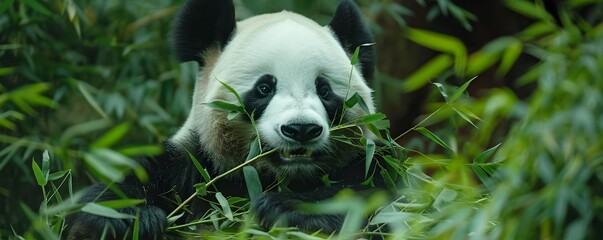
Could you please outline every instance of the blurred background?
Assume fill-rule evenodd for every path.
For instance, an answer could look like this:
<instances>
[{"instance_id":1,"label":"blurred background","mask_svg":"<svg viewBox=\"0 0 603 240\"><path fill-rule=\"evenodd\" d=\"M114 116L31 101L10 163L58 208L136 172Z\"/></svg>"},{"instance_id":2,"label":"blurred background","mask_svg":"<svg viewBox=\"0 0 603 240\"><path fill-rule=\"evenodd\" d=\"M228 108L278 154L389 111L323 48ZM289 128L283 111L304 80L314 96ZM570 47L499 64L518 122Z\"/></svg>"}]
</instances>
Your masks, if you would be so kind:
<instances>
[{"instance_id":1,"label":"blurred background","mask_svg":"<svg viewBox=\"0 0 603 240\"><path fill-rule=\"evenodd\" d=\"M594 227L603 225L603 27L603 3L598 0L496 0L486 1L450 0L357 0L362 12L375 36L377 55L377 73L370 83L379 109L390 119L390 134L408 153L403 172L417 178L417 183L408 187L419 189L431 197L429 211L413 209L413 213L428 217L429 221L417 223L417 218L405 219L414 229L411 236L429 238L467 237L469 232L488 238L519 238L570 239L595 238L600 234ZM175 132L187 116L196 72L196 63L179 64L170 52L170 35L172 20L183 0L126 1L32 0L1 0L0 5L0 209L0 238L12 238L18 235L39 236L55 222L43 217L41 209L59 202L101 177L119 179L131 169L130 160L137 156L161 152L157 145ZM236 0L237 18L242 19L258 14L287 10L300 13L324 25L328 23L339 1L333 0ZM106 161L107 154L96 149L108 149L124 161ZM446 210L442 201L456 207L457 211ZM456 204L474 204L460 210ZM455 220L443 227L442 219ZM454 196L439 197L452 191Z\"/></svg>"}]
</instances>

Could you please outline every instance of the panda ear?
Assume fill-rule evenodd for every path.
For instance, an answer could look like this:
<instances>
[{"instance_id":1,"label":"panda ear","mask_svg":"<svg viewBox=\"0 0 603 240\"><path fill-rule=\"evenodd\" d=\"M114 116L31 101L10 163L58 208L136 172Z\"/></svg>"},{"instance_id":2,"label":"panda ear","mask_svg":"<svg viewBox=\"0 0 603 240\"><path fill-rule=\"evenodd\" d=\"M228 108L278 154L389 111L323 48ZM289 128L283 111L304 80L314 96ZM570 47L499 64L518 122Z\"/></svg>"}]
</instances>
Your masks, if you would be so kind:
<instances>
[{"instance_id":1,"label":"panda ear","mask_svg":"<svg viewBox=\"0 0 603 240\"><path fill-rule=\"evenodd\" d=\"M373 43L373 38L365 23L355 2L351 0L343 0L337 8L332 20L328 25L334 33L337 38L344 49L349 54L353 54L356 48L363 44ZM360 48L358 60L361 65L362 73L365 79L372 79L374 72L375 65L374 54L374 46L364 46Z\"/></svg>"},{"instance_id":2,"label":"panda ear","mask_svg":"<svg viewBox=\"0 0 603 240\"><path fill-rule=\"evenodd\" d=\"M172 37L173 49L177 58L180 62L197 61L201 67L205 64L202 58L203 52L212 47L216 47L223 48L228 42L235 29L236 25L234 7L232 0L188 0L181 8L175 20L173 33Z\"/></svg>"}]
</instances>

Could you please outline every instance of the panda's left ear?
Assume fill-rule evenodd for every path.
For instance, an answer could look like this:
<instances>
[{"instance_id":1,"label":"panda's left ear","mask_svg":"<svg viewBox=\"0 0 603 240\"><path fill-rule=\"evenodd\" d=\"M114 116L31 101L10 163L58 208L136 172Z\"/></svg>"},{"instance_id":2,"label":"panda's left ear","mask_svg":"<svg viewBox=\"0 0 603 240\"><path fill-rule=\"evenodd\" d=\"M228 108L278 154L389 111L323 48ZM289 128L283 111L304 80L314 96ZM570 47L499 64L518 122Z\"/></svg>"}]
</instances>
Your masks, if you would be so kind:
<instances>
[{"instance_id":1,"label":"panda's left ear","mask_svg":"<svg viewBox=\"0 0 603 240\"><path fill-rule=\"evenodd\" d=\"M351 0L343 0L339 5L331 21L328 25L334 33L342 46L349 54L353 54L356 48L363 44L372 43L374 42L372 35L368 29L355 2ZM374 50L374 46L365 46L360 48L358 60L361 65L362 73L365 79L372 79L375 67Z\"/></svg>"},{"instance_id":2,"label":"panda's left ear","mask_svg":"<svg viewBox=\"0 0 603 240\"><path fill-rule=\"evenodd\" d=\"M236 24L234 8L232 0L188 0L181 8L174 22L174 29L172 35L173 49L177 58L180 62L197 61L201 67L205 64L202 54L208 49L214 47L222 48L227 44L235 30Z\"/></svg>"}]
</instances>

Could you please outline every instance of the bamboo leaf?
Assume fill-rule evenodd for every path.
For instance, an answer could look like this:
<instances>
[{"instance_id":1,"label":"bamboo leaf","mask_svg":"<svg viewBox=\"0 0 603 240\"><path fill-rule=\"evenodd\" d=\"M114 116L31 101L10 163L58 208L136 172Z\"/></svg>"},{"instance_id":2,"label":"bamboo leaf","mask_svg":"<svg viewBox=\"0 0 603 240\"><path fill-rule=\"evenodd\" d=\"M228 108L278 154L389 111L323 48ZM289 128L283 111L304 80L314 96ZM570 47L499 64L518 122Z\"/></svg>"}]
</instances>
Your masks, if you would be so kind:
<instances>
[{"instance_id":1,"label":"bamboo leaf","mask_svg":"<svg viewBox=\"0 0 603 240\"><path fill-rule=\"evenodd\" d=\"M241 98L239 94L236 91L236 90L226 83L221 81L219 81L222 85L236 97L239 104L242 106L244 105L244 103Z\"/></svg>"},{"instance_id":2,"label":"bamboo leaf","mask_svg":"<svg viewBox=\"0 0 603 240\"><path fill-rule=\"evenodd\" d=\"M259 176L256 169L252 166L244 166L243 170L245 181L250 199L252 201L253 201L262 193L263 189Z\"/></svg>"},{"instance_id":3,"label":"bamboo leaf","mask_svg":"<svg viewBox=\"0 0 603 240\"><path fill-rule=\"evenodd\" d=\"M132 239L134 240L138 240L139 239L140 225L140 208L137 208L136 215L134 223Z\"/></svg>"},{"instance_id":4,"label":"bamboo leaf","mask_svg":"<svg viewBox=\"0 0 603 240\"><path fill-rule=\"evenodd\" d=\"M495 146L479 154L473 161L473 163L480 164L485 162L496 150L500 147L502 143L500 143Z\"/></svg>"},{"instance_id":5,"label":"bamboo leaf","mask_svg":"<svg viewBox=\"0 0 603 240\"><path fill-rule=\"evenodd\" d=\"M206 183L210 181L210 176L207 172L205 168L201 165L197 158L189 152L187 150L189 157L198 171L201 175Z\"/></svg>"},{"instance_id":6,"label":"bamboo leaf","mask_svg":"<svg viewBox=\"0 0 603 240\"><path fill-rule=\"evenodd\" d=\"M83 82L78 82L77 86L80 91L86 100L90 105L103 119L107 119L109 118L107 114L103 111L99 104L94 98L87 88L87 84L86 86Z\"/></svg>"},{"instance_id":7,"label":"bamboo leaf","mask_svg":"<svg viewBox=\"0 0 603 240\"><path fill-rule=\"evenodd\" d=\"M471 124L471 125L477 129L479 129L475 123L472 122L470 118L458 109L454 107L452 107L452 110L455 112L462 118L467 122Z\"/></svg>"},{"instance_id":8,"label":"bamboo leaf","mask_svg":"<svg viewBox=\"0 0 603 240\"><path fill-rule=\"evenodd\" d=\"M43 174L42 171L37 163L32 158L32 169L38 185L44 187L47 183L46 179Z\"/></svg>"},{"instance_id":9,"label":"bamboo leaf","mask_svg":"<svg viewBox=\"0 0 603 240\"><path fill-rule=\"evenodd\" d=\"M50 157L48 151L49 150L45 150L42 155L42 166L41 170L43 174L45 180L48 181L49 177L50 167Z\"/></svg>"},{"instance_id":10,"label":"bamboo leaf","mask_svg":"<svg viewBox=\"0 0 603 240\"><path fill-rule=\"evenodd\" d=\"M114 145L116 143L129 131L130 127L131 126L127 123L123 123L116 126L92 143L90 147L93 148L107 148Z\"/></svg>"},{"instance_id":11,"label":"bamboo leaf","mask_svg":"<svg viewBox=\"0 0 603 240\"><path fill-rule=\"evenodd\" d=\"M474 77L472 78L466 82L454 93L452 97L451 97L449 102L453 102L457 99L464 93L467 88L477 77Z\"/></svg>"},{"instance_id":12,"label":"bamboo leaf","mask_svg":"<svg viewBox=\"0 0 603 240\"><path fill-rule=\"evenodd\" d=\"M444 98L447 101L445 102L449 102L448 94L446 88L443 84L439 83L435 82L437 83L433 83L437 88L440 93Z\"/></svg>"},{"instance_id":13,"label":"bamboo leaf","mask_svg":"<svg viewBox=\"0 0 603 240\"><path fill-rule=\"evenodd\" d=\"M161 154L164 150L161 146L155 145L142 145L140 146L135 146L118 149L117 151L122 154L129 157L145 155L148 156L155 156Z\"/></svg>"},{"instance_id":14,"label":"bamboo leaf","mask_svg":"<svg viewBox=\"0 0 603 240\"><path fill-rule=\"evenodd\" d=\"M370 114L370 112L366 103L358 93L356 91L344 104L344 105L347 109L351 109L353 107L357 104L366 112L364 113Z\"/></svg>"},{"instance_id":15,"label":"bamboo leaf","mask_svg":"<svg viewBox=\"0 0 603 240\"><path fill-rule=\"evenodd\" d=\"M117 200L112 200L97 202L95 203L102 206L114 209L117 209L129 207L133 207L140 204L144 203L146 201L143 199L119 199Z\"/></svg>"},{"instance_id":16,"label":"bamboo leaf","mask_svg":"<svg viewBox=\"0 0 603 240\"><path fill-rule=\"evenodd\" d=\"M95 215L111 218L120 219L133 219L136 217L131 215L122 213L119 212L114 209L92 202L91 202L84 205L81 210L83 212L89 213Z\"/></svg>"},{"instance_id":17,"label":"bamboo leaf","mask_svg":"<svg viewBox=\"0 0 603 240\"><path fill-rule=\"evenodd\" d=\"M365 116L358 121L359 123L364 124L371 124L378 121L385 119L386 116L382 113L376 113L374 114L370 114Z\"/></svg>"},{"instance_id":18,"label":"bamboo leaf","mask_svg":"<svg viewBox=\"0 0 603 240\"><path fill-rule=\"evenodd\" d=\"M440 138L429 130L423 127L419 127L415 129L415 130L419 132L433 141L444 148L452 151L452 148L447 144Z\"/></svg>"},{"instance_id":19,"label":"bamboo leaf","mask_svg":"<svg viewBox=\"0 0 603 240\"><path fill-rule=\"evenodd\" d=\"M196 195L201 196L206 196L207 194L207 187L206 183L197 183L199 184L195 184L194 187L196 191Z\"/></svg>"},{"instance_id":20,"label":"bamboo leaf","mask_svg":"<svg viewBox=\"0 0 603 240\"><path fill-rule=\"evenodd\" d=\"M253 159L255 157L260 154L260 151L261 149L259 137L255 137L253 141L252 141L250 145L250 149L248 155L246 159L247 160Z\"/></svg>"},{"instance_id":21,"label":"bamboo leaf","mask_svg":"<svg viewBox=\"0 0 603 240\"><path fill-rule=\"evenodd\" d=\"M219 203L226 218L232 221L233 221L233 216L232 211L228 202L221 192L217 192L215 195L215 196Z\"/></svg>"},{"instance_id":22,"label":"bamboo leaf","mask_svg":"<svg viewBox=\"0 0 603 240\"><path fill-rule=\"evenodd\" d=\"M428 84L430 81L438 76L452 65L453 61L451 56L447 54L442 54L432 59L405 79L404 84L404 89L407 93L418 89Z\"/></svg>"},{"instance_id":23,"label":"bamboo leaf","mask_svg":"<svg viewBox=\"0 0 603 240\"><path fill-rule=\"evenodd\" d=\"M228 111L243 112L244 110L245 109L241 106L226 102L222 101L213 101L215 102L205 103L203 104L209 107L222 110Z\"/></svg>"},{"instance_id":24,"label":"bamboo leaf","mask_svg":"<svg viewBox=\"0 0 603 240\"><path fill-rule=\"evenodd\" d=\"M357 47L356 48L352 56L350 61L351 65L353 65L357 64L359 60L358 61L360 49L361 47L365 47L374 45L374 43L366 43L361 45Z\"/></svg>"},{"instance_id":25,"label":"bamboo leaf","mask_svg":"<svg viewBox=\"0 0 603 240\"><path fill-rule=\"evenodd\" d=\"M368 173L370 169L371 163L372 165L373 158L375 151L376 147L375 142L370 139L366 139L366 144L365 149L366 147L365 160L365 179L368 175Z\"/></svg>"},{"instance_id":26,"label":"bamboo leaf","mask_svg":"<svg viewBox=\"0 0 603 240\"><path fill-rule=\"evenodd\" d=\"M434 50L443 52L448 53L454 55L455 59L455 73L459 76L464 75L465 66L467 57L467 53L466 48L462 41L457 38L451 36L433 32L422 30L410 28L407 32L407 38L414 42Z\"/></svg>"},{"instance_id":27,"label":"bamboo leaf","mask_svg":"<svg viewBox=\"0 0 603 240\"><path fill-rule=\"evenodd\" d=\"M504 76L511 68L515 63L519 57L523 49L523 45L520 41L516 40L505 50L502 56L500 65L496 73L497 76L500 77Z\"/></svg>"}]
</instances>

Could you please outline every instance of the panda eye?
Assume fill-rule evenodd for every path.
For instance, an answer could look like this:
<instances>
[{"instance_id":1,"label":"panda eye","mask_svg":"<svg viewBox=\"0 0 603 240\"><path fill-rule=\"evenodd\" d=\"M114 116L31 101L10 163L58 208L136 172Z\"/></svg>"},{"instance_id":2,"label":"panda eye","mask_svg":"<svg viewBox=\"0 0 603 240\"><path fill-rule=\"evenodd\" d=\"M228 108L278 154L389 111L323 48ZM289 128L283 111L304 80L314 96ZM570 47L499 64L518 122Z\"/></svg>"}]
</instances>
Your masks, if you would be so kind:
<instances>
[{"instance_id":1,"label":"panda eye","mask_svg":"<svg viewBox=\"0 0 603 240\"><path fill-rule=\"evenodd\" d=\"M324 99L325 98L327 98L329 96L330 90L329 86L325 85L321 87L320 86L318 93L319 96Z\"/></svg>"},{"instance_id":2,"label":"panda eye","mask_svg":"<svg viewBox=\"0 0 603 240\"><path fill-rule=\"evenodd\" d=\"M257 86L257 90L259 94L265 97L266 96L270 95L272 92L272 86L268 85L270 84L263 83Z\"/></svg>"}]
</instances>

